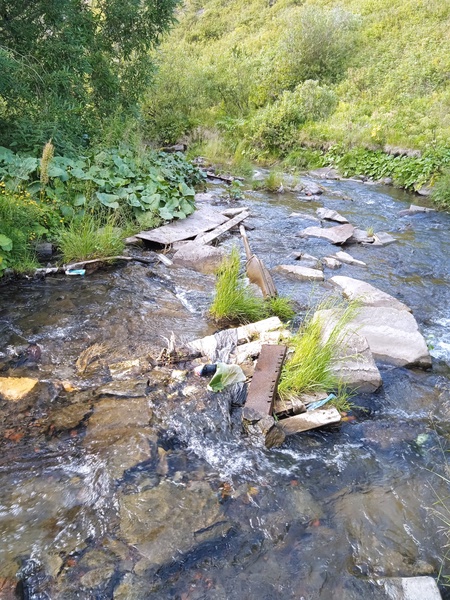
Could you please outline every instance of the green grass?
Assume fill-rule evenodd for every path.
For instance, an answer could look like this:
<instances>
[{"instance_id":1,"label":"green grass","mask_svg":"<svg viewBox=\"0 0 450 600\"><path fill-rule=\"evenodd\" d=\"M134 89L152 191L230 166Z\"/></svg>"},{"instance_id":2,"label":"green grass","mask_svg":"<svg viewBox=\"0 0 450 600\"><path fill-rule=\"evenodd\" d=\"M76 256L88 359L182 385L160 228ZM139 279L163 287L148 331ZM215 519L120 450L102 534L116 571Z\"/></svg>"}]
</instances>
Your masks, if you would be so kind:
<instances>
[{"instance_id":1,"label":"green grass","mask_svg":"<svg viewBox=\"0 0 450 600\"><path fill-rule=\"evenodd\" d=\"M263 301L253 293L252 289L246 286L244 280L240 275L240 259L238 250L233 248L230 255L224 259L218 271L215 292L214 300L210 308L210 313L216 321L245 322L252 322L264 318L265 314Z\"/></svg>"},{"instance_id":2,"label":"green grass","mask_svg":"<svg viewBox=\"0 0 450 600\"><path fill-rule=\"evenodd\" d=\"M227 323L241 323L258 321L269 316L278 316L282 321L287 321L295 315L292 301L286 297L264 298L257 296L252 287L247 285L245 279L241 274L241 264L238 250L234 247L229 256L225 257L218 270L215 291L215 296L209 312L216 321Z\"/></svg>"},{"instance_id":3,"label":"green grass","mask_svg":"<svg viewBox=\"0 0 450 600\"><path fill-rule=\"evenodd\" d=\"M60 231L58 237L58 245L61 252L64 263L101 258L118 255L122 253L125 247L122 229L117 227L114 219L100 220L100 218L92 215L86 215L80 219L75 219L70 222L67 227Z\"/></svg>"},{"instance_id":4,"label":"green grass","mask_svg":"<svg viewBox=\"0 0 450 600\"><path fill-rule=\"evenodd\" d=\"M271 192L276 192L283 184L283 177L281 172L275 170L271 170L267 176L264 181L264 188Z\"/></svg>"},{"instance_id":5,"label":"green grass","mask_svg":"<svg viewBox=\"0 0 450 600\"><path fill-rule=\"evenodd\" d=\"M292 350L292 354L284 366L281 375L278 390L281 399L287 399L309 392L338 390L338 400L341 396L341 408L348 397L332 368L338 350L343 342L344 327L354 316L358 308L357 303L350 303L345 309L334 306L334 310L339 312L339 317L337 322L326 341L323 341L321 321L311 315L307 316L296 335L291 339L289 344ZM317 310L330 308L330 303L322 303Z\"/></svg>"}]
</instances>

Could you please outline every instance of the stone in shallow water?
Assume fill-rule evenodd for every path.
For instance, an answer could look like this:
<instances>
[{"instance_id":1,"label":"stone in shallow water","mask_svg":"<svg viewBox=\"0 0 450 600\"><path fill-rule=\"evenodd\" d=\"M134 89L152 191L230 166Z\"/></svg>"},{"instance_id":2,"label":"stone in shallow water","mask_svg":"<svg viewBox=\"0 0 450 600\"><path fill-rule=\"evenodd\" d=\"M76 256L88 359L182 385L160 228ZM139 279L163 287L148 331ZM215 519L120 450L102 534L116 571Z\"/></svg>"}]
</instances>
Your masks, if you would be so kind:
<instances>
[{"instance_id":1,"label":"stone in shallow water","mask_svg":"<svg viewBox=\"0 0 450 600\"><path fill-rule=\"evenodd\" d=\"M364 336L360 335L359 330L354 331L349 327L344 330L340 340L338 354L336 362L333 362L332 370L341 381L352 389L356 390L363 393L372 393L382 385L382 379L379 371L376 365L370 348L368 342ZM317 311L314 316L314 320L319 319L322 324L322 334L324 342L330 337L338 318L336 311L330 310Z\"/></svg>"},{"instance_id":2,"label":"stone in shallow water","mask_svg":"<svg viewBox=\"0 0 450 600\"><path fill-rule=\"evenodd\" d=\"M348 223L348 221L345 217L341 215L335 210L328 209L324 207L325 208L317 208L316 213L320 219L335 221L344 224Z\"/></svg>"},{"instance_id":3,"label":"stone in shallow water","mask_svg":"<svg viewBox=\"0 0 450 600\"><path fill-rule=\"evenodd\" d=\"M441 600L441 595L435 580L431 577L421 577L402 577L377 580L377 583L382 586L386 593L386 598L390 600Z\"/></svg>"},{"instance_id":4,"label":"stone in shallow water","mask_svg":"<svg viewBox=\"0 0 450 600\"><path fill-rule=\"evenodd\" d=\"M322 257L322 262L327 268L332 269L337 269L341 267L342 263L338 260L332 257L324 257L323 259Z\"/></svg>"},{"instance_id":5,"label":"stone in shallow water","mask_svg":"<svg viewBox=\"0 0 450 600\"><path fill-rule=\"evenodd\" d=\"M164 480L158 487L138 493L120 496L120 529L122 538L128 543L134 545L142 555L153 565L160 565L187 551L197 544L195 533L223 520L217 495L205 481L194 481L187 485L179 485Z\"/></svg>"},{"instance_id":6,"label":"stone in shallow water","mask_svg":"<svg viewBox=\"0 0 450 600\"><path fill-rule=\"evenodd\" d=\"M341 262L346 264L358 266L367 266L365 262L356 259L351 256L350 254L343 251L338 251L331 257L337 259Z\"/></svg>"},{"instance_id":7,"label":"stone in shallow water","mask_svg":"<svg viewBox=\"0 0 450 600\"><path fill-rule=\"evenodd\" d=\"M207 274L215 273L226 254L223 248L205 245L194 242L185 245L177 251L173 257L173 262L178 265Z\"/></svg>"},{"instance_id":8,"label":"stone in shallow water","mask_svg":"<svg viewBox=\"0 0 450 600\"><path fill-rule=\"evenodd\" d=\"M339 245L344 243L352 237L355 228L349 224L341 225L329 228L313 227L309 227L301 231L297 235L300 237L313 237L325 239L331 242L331 243Z\"/></svg>"},{"instance_id":9,"label":"stone in shallow water","mask_svg":"<svg viewBox=\"0 0 450 600\"><path fill-rule=\"evenodd\" d=\"M305 267L298 265L280 265L276 267L276 271L293 275L297 278L301 280L316 281L323 281L324 277L323 272L317 269L313 269Z\"/></svg>"},{"instance_id":10,"label":"stone in shallow water","mask_svg":"<svg viewBox=\"0 0 450 600\"><path fill-rule=\"evenodd\" d=\"M397 310L410 311L409 307L392 296L363 281L344 276L334 276L328 280L333 286L340 288L344 296L351 300L359 300L365 306L394 308Z\"/></svg>"},{"instance_id":11,"label":"stone in shallow water","mask_svg":"<svg viewBox=\"0 0 450 600\"><path fill-rule=\"evenodd\" d=\"M9 401L16 402L24 398L27 394L31 392L38 382L38 380L36 379L24 377L19 378L15 377L8 377L4 378L0 378L0 396Z\"/></svg>"},{"instance_id":12,"label":"stone in shallow water","mask_svg":"<svg viewBox=\"0 0 450 600\"><path fill-rule=\"evenodd\" d=\"M425 340L418 329L418 325L413 315L404 310L382 307L367 307L361 308L351 322L344 327L343 334L347 335L355 332L366 339L368 343L373 356L377 360L397 366L404 366L409 367L416 366L427 368L431 366L431 360ZM320 311L328 321L335 324L339 318L333 310Z\"/></svg>"}]
</instances>

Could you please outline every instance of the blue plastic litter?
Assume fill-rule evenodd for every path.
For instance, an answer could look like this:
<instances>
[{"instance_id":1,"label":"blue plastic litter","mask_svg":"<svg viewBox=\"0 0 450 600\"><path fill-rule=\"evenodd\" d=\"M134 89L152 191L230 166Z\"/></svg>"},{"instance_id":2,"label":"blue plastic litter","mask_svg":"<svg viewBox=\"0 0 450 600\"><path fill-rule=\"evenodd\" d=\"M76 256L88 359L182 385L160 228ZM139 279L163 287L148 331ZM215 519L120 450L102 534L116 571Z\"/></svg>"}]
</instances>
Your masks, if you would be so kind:
<instances>
[{"instance_id":1,"label":"blue plastic litter","mask_svg":"<svg viewBox=\"0 0 450 600\"><path fill-rule=\"evenodd\" d=\"M322 400L314 402L308 405L307 410L308 411L313 410L319 408L327 403L331 400L336 398L335 394L330 394L328 397Z\"/></svg>"},{"instance_id":2,"label":"blue plastic litter","mask_svg":"<svg viewBox=\"0 0 450 600\"><path fill-rule=\"evenodd\" d=\"M66 276L67 275L78 275L82 276L86 273L85 269L69 269L65 271Z\"/></svg>"}]
</instances>

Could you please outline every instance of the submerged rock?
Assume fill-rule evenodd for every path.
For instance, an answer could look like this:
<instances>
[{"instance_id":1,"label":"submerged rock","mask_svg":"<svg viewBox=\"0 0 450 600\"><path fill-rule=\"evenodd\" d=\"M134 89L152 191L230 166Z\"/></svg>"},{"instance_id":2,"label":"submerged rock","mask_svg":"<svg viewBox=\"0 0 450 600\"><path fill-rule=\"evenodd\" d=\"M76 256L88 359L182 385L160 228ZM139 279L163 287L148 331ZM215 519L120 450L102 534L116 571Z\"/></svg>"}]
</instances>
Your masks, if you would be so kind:
<instances>
[{"instance_id":1,"label":"submerged rock","mask_svg":"<svg viewBox=\"0 0 450 600\"><path fill-rule=\"evenodd\" d=\"M9 401L16 402L26 397L33 389L37 385L38 381L37 379L25 377L0 377L0 396Z\"/></svg>"},{"instance_id":2,"label":"submerged rock","mask_svg":"<svg viewBox=\"0 0 450 600\"><path fill-rule=\"evenodd\" d=\"M438 587L435 581L432 577L423 576L421 577L401 577L382 579L377 580L377 584L383 588L386 594L386 600L441 600L441 595Z\"/></svg>"},{"instance_id":3,"label":"submerged rock","mask_svg":"<svg viewBox=\"0 0 450 600\"><path fill-rule=\"evenodd\" d=\"M155 488L134 494L123 495L119 497L120 529L122 538L137 548L140 554L148 560L150 564L157 566L165 563L196 545L196 533L217 523L221 518L221 510L217 495L205 481L195 481L186 485L164 481Z\"/></svg>"}]
</instances>

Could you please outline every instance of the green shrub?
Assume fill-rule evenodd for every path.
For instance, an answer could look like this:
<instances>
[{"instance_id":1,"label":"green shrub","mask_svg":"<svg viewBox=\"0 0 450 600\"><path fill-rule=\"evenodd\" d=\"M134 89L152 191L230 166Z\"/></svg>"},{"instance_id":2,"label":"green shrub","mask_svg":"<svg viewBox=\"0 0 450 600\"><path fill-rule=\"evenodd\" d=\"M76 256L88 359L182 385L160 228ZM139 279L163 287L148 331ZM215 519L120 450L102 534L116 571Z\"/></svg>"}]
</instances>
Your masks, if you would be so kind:
<instances>
[{"instance_id":1,"label":"green shrub","mask_svg":"<svg viewBox=\"0 0 450 600\"><path fill-rule=\"evenodd\" d=\"M438 179L433 190L432 197L433 201L440 207L449 210L450 208L450 171L446 171L441 178Z\"/></svg>"},{"instance_id":2,"label":"green shrub","mask_svg":"<svg viewBox=\"0 0 450 600\"><path fill-rule=\"evenodd\" d=\"M258 111L253 118L249 125L251 142L263 150L285 154L298 143L298 131L301 125L309 121L323 119L331 114L337 106L337 97L334 91L329 88L322 86L316 81L308 80L296 87L294 91L285 91L277 101Z\"/></svg>"},{"instance_id":3,"label":"green shrub","mask_svg":"<svg viewBox=\"0 0 450 600\"><path fill-rule=\"evenodd\" d=\"M44 224L47 217L39 203L26 192L13 192L5 188L4 182L0 182L0 274L8 267L18 272L29 270L37 266L34 248L39 237L47 232Z\"/></svg>"},{"instance_id":4,"label":"green shrub","mask_svg":"<svg viewBox=\"0 0 450 600\"><path fill-rule=\"evenodd\" d=\"M293 86L304 80L311 79L332 82L343 76L348 61L351 56L357 38L356 34L360 21L358 17L338 6L329 9L313 5L304 5L298 19L289 23L286 36L281 40L281 61L286 71L287 87Z\"/></svg>"}]
</instances>

